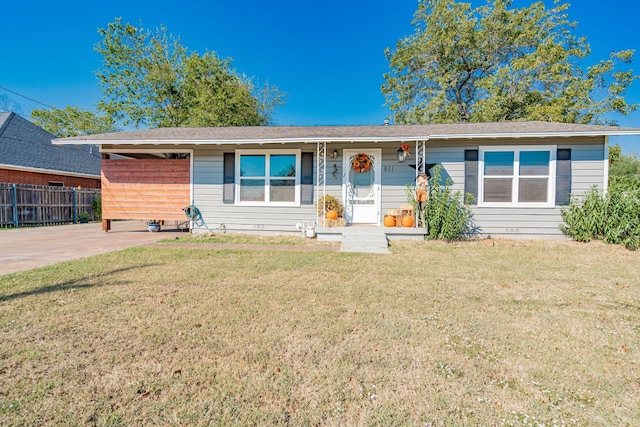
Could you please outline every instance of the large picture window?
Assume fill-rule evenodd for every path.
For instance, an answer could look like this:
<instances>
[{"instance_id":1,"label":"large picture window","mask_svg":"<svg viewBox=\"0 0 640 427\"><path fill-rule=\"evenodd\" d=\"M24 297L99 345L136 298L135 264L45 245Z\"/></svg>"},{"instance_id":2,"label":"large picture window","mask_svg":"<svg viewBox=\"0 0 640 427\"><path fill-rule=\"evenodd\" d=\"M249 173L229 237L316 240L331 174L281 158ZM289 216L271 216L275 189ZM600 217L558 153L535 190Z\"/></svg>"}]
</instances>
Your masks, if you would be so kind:
<instances>
[{"instance_id":1,"label":"large picture window","mask_svg":"<svg viewBox=\"0 0 640 427\"><path fill-rule=\"evenodd\" d=\"M481 147L479 151L479 168L480 172L479 185L479 206L555 206L555 176L556 146L532 146L530 147Z\"/></svg>"},{"instance_id":2,"label":"large picture window","mask_svg":"<svg viewBox=\"0 0 640 427\"><path fill-rule=\"evenodd\" d=\"M298 205L300 201L300 151L269 152L249 150L238 150L237 155L238 165L237 169L238 195L237 199L239 204L256 205Z\"/></svg>"}]
</instances>

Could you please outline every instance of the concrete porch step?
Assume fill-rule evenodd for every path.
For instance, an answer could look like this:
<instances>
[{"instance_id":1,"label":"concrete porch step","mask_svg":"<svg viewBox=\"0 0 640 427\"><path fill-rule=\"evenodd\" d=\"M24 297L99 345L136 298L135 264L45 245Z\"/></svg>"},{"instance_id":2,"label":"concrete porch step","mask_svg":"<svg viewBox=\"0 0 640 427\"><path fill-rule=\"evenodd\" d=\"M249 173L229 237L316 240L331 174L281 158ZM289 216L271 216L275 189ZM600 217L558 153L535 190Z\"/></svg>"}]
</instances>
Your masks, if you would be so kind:
<instances>
[{"instance_id":1,"label":"concrete porch step","mask_svg":"<svg viewBox=\"0 0 640 427\"><path fill-rule=\"evenodd\" d=\"M388 240L386 234L381 228L375 227L363 227L361 228L355 227L353 228L346 228L342 230L341 247L340 252L378 253L389 254L391 253L388 248Z\"/></svg>"}]
</instances>

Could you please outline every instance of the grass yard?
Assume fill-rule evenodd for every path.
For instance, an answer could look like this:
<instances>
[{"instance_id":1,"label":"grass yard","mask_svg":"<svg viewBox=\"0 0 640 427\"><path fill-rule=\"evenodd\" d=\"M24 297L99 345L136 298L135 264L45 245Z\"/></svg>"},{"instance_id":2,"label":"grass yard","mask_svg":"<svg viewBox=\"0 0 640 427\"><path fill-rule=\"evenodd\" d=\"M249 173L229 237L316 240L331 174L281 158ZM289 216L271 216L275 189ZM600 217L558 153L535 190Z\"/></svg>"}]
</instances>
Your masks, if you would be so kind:
<instances>
[{"instance_id":1,"label":"grass yard","mask_svg":"<svg viewBox=\"0 0 640 427\"><path fill-rule=\"evenodd\" d=\"M195 249L178 244L165 248L136 248L0 278L0 425L80 425L117 426L145 425L446 426L455 425L640 426L640 253L598 243L548 242L513 242L497 240L466 243L415 242L393 244L392 255L348 254L329 252L264 251Z\"/></svg>"}]
</instances>

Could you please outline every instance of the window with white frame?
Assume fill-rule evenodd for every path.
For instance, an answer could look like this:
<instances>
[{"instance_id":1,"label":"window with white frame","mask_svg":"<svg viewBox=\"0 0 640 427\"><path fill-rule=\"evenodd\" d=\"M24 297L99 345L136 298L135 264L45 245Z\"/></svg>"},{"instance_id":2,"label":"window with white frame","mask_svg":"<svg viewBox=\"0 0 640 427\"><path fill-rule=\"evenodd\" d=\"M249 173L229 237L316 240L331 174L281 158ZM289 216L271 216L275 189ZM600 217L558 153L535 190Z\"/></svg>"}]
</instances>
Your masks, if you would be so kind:
<instances>
[{"instance_id":1,"label":"window with white frame","mask_svg":"<svg viewBox=\"0 0 640 427\"><path fill-rule=\"evenodd\" d=\"M290 206L300 204L300 150L274 151L238 150L236 154L237 164L237 198L238 204L251 205L286 205Z\"/></svg>"},{"instance_id":2,"label":"window with white frame","mask_svg":"<svg viewBox=\"0 0 640 427\"><path fill-rule=\"evenodd\" d=\"M479 154L479 176L478 206L538 206L542 207L555 206L555 182L556 146L527 146L525 147L480 147Z\"/></svg>"}]
</instances>

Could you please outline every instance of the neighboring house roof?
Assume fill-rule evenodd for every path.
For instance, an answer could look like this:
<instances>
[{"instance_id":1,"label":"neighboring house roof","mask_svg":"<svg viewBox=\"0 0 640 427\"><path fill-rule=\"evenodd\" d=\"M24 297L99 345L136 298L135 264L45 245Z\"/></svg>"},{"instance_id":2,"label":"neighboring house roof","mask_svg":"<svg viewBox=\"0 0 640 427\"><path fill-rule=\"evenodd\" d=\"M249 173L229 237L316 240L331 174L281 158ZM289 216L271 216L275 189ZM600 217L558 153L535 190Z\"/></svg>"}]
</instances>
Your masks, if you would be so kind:
<instances>
[{"instance_id":1,"label":"neighboring house roof","mask_svg":"<svg viewBox=\"0 0 640 427\"><path fill-rule=\"evenodd\" d=\"M421 140L449 139L502 138L591 136L618 135L640 135L640 129L636 128L528 121L516 121L512 122L436 124L420 125L358 126L323 126L285 127L281 126L265 127L218 127L196 128L162 128L83 136L54 140L54 144L221 144L308 142L310 143L347 141L352 142L412 141Z\"/></svg>"},{"instance_id":2,"label":"neighboring house roof","mask_svg":"<svg viewBox=\"0 0 640 427\"><path fill-rule=\"evenodd\" d=\"M100 178L101 157L96 147L88 146L54 146L51 141L57 137L14 113L0 112L0 167L6 167L24 170L53 173L66 175L96 178Z\"/></svg>"}]
</instances>

